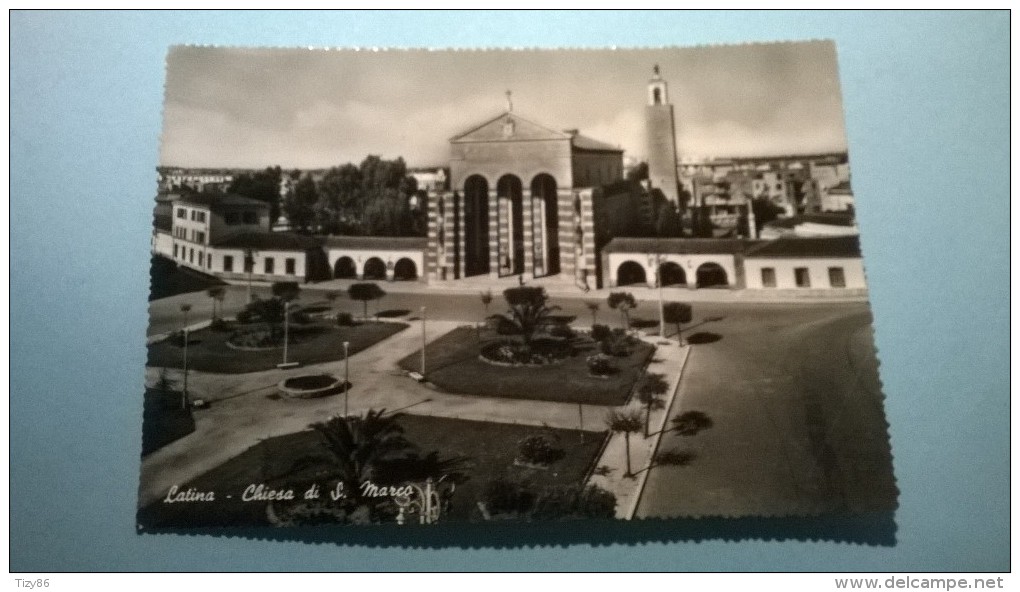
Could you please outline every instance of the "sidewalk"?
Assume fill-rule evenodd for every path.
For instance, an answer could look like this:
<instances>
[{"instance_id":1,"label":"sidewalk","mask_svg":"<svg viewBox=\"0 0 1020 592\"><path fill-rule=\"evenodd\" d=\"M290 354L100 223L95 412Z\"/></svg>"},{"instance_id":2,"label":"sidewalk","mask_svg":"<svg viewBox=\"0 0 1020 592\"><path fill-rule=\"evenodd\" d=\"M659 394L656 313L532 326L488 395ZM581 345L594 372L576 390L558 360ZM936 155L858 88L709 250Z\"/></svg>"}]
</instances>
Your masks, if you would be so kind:
<instances>
[{"instance_id":1,"label":"sidewalk","mask_svg":"<svg viewBox=\"0 0 1020 592\"><path fill-rule=\"evenodd\" d=\"M649 437L645 438L643 432L630 434L630 461L635 477L625 477L627 448L624 434L613 433L595 467L607 466L610 470L607 475L593 474L588 481L588 485L596 485L615 494L617 501L616 517L622 519L632 519L657 451L669 412L673 405L690 351L690 345L679 347L674 341L669 345L658 345L664 340L658 336L652 337L643 336L643 340L657 346L653 360L647 368L647 372L663 374L670 387L664 399L662 408L651 412L649 424ZM645 407L634 401L629 408L640 409L643 417Z\"/></svg>"}]
</instances>

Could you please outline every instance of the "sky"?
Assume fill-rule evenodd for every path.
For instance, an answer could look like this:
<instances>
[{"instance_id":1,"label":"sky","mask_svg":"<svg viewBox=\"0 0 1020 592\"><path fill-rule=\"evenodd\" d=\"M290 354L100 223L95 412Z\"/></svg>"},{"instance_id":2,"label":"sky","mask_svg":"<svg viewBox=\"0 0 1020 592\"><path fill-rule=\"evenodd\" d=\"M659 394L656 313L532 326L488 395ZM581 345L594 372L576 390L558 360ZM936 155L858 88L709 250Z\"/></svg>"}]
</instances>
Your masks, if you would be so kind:
<instances>
[{"instance_id":1,"label":"sky","mask_svg":"<svg viewBox=\"0 0 1020 592\"><path fill-rule=\"evenodd\" d=\"M673 106L680 159L845 151L846 139L834 44L821 41L684 48L600 50L484 50L480 51L265 49L174 46L168 56L160 163L165 166L258 168L275 165L291 168L322 168L361 160L370 153L389 158L403 157L411 167L448 165L449 139L507 110L505 91L512 91L513 110L518 115L554 129L579 129L582 134L624 148L626 158L645 159L644 109L653 65L659 64Z\"/></svg>"}]
</instances>

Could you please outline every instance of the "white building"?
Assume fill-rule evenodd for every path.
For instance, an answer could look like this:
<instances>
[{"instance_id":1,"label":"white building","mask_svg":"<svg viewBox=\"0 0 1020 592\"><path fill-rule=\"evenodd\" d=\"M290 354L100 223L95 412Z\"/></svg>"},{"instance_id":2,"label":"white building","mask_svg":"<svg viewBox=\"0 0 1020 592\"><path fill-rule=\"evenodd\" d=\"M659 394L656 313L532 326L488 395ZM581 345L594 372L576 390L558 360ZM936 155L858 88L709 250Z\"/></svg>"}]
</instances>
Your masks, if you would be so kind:
<instances>
[{"instance_id":1,"label":"white building","mask_svg":"<svg viewBox=\"0 0 1020 592\"><path fill-rule=\"evenodd\" d=\"M745 280L747 289L866 289L864 270L857 236L827 238L786 238L763 243L750 247L744 255Z\"/></svg>"}]
</instances>

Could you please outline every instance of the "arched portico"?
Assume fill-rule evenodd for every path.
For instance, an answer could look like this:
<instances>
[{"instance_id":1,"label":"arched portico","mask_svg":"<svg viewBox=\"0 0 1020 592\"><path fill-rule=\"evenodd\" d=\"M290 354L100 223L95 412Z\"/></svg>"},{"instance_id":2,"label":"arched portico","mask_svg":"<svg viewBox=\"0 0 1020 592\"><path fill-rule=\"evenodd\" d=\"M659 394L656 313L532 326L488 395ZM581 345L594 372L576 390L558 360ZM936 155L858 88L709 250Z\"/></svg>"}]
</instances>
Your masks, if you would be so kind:
<instances>
[{"instance_id":1,"label":"arched portico","mask_svg":"<svg viewBox=\"0 0 1020 592\"><path fill-rule=\"evenodd\" d=\"M724 287L729 285L728 276L726 271L719 263L707 262L700 265L696 271L696 283L698 288L715 287Z\"/></svg>"},{"instance_id":2,"label":"arched portico","mask_svg":"<svg viewBox=\"0 0 1020 592\"><path fill-rule=\"evenodd\" d=\"M485 177L478 175L472 175L466 179L464 187L463 210L463 236L464 276L470 276L490 273L489 232L489 184Z\"/></svg>"},{"instance_id":3,"label":"arched portico","mask_svg":"<svg viewBox=\"0 0 1020 592\"><path fill-rule=\"evenodd\" d=\"M647 285L647 275L644 266L639 263L632 261L625 261L617 267L616 276L616 286L641 285Z\"/></svg>"},{"instance_id":4,"label":"arched portico","mask_svg":"<svg viewBox=\"0 0 1020 592\"><path fill-rule=\"evenodd\" d=\"M394 280L400 281L415 280L418 276L416 263L407 257L398 259L394 266Z\"/></svg>"},{"instance_id":5,"label":"arched portico","mask_svg":"<svg viewBox=\"0 0 1020 592\"><path fill-rule=\"evenodd\" d=\"M386 272L386 265L379 257L372 257L365 261L362 278L366 280L385 280L387 275Z\"/></svg>"},{"instance_id":6,"label":"arched portico","mask_svg":"<svg viewBox=\"0 0 1020 592\"><path fill-rule=\"evenodd\" d=\"M687 285L686 274L682 266L676 262L666 261L661 264L659 268L659 276L661 284L664 287L679 285Z\"/></svg>"},{"instance_id":7,"label":"arched portico","mask_svg":"<svg viewBox=\"0 0 1020 592\"><path fill-rule=\"evenodd\" d=\"M560 270L559 221L557 183L552 175L545 173L540 173L534 177L531 183L531 201L533 224L534 271L536 276L559 274Z\"/></svg>"},{"instance_id":8,"label":"arched portico","mask_svg":"<svg viewBox=\"0 0 1020 592\"><path fill-rule=\"evenodd\" d=\"M351 257L346 256L342 256L335 262L333 273L333 277L336 279L357 278L357 271L355 263Z\"/></svg>"},{"instance_id":9,"label":"arched portico","mask_svg":"<svg viewBox=\"0 0 1020 592\"><path fill-rule=\"evenodd\" d=\"M511 275L522 274L525 269L525 220L523 202L523 187L520 178L512 174L505 174L497 182L497 200L499 211L498 227L499 269L500 275Z\"/></svg>"}]
</instances>

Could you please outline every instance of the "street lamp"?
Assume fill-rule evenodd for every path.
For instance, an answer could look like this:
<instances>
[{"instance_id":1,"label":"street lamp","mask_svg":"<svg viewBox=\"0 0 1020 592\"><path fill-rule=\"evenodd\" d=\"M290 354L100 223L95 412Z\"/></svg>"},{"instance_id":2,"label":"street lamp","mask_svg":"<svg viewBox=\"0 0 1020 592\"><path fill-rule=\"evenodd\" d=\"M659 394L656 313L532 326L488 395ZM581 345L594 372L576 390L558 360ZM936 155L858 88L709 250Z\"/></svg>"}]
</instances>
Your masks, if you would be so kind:
<instances>
[{"instance_id":1,"label":"street lamp","mask_svg":"<svg viewBox=\"0 0 1020 592\"><path fill-rule=\"evenodd\" d=\"M649 264L655 266L655 279L658 291L658 302L659 322L660 336L664 338L666 336L664 316L664 302L660 260L661 254L657 253L653 256L649 254L648 258Z\"/></svg>"},{"instance_id":2,"label":"street lamp","mask_svg":"<svg viewBox=\"0 0 1020 592\"><path fill-rule=\"evenodd\" d=\"M283 364L285 367L288 363L288 352L289 330L289 312L290 302L285 300L284 305L284 333L283 356Z\"/></svg>"},{"instance_id":3,"label":"street lamp","mask_svg":"<svg viewBox=\"0 0 1020 592\"><path fill-rule=\"evenodd\" d=\"M345 367L344 378L344 417L349 417L348 404L348 393L350 388L349 375L349 348L350 342L348 341L343 342Z\"/></svg>"},{"instance_id":4,"label":"street lamp","mask_svg":"<svg viewBox=\"0 0 1020 592\"><path fill-rule=\"evenodd\" d=\"M191 309L191 304L182 304L180 309L184 315L183 342L183 384L181 404L183 409L187 409L188 393L188 344L189 340L188 313Z\"/></svg>"},{"instance_id":5,"label":"street lamp","mask_svg":"<svg viewBox=\"0 0 1020 592\"><path fill-rule=\"evenodd\" d=\"M251 302L253 298L252 289L252 276L255 263L255 250L250 247L244 248L244 255L245 257L244 262L248 277L247 286L247 298L248 302Z\"/></svg>"},{"instance_id":6,"label":"street lamp","mask_svg":"<svg viewBox=\"0 0 1020 592\"><path fill-rule=\"evenodd\" d=\"M426 371L426 307L422 306L420 310L421 311L422 327L422 339L421 362L421 370L422 380L425 381Z\"/></svg>"}]
</instances>

